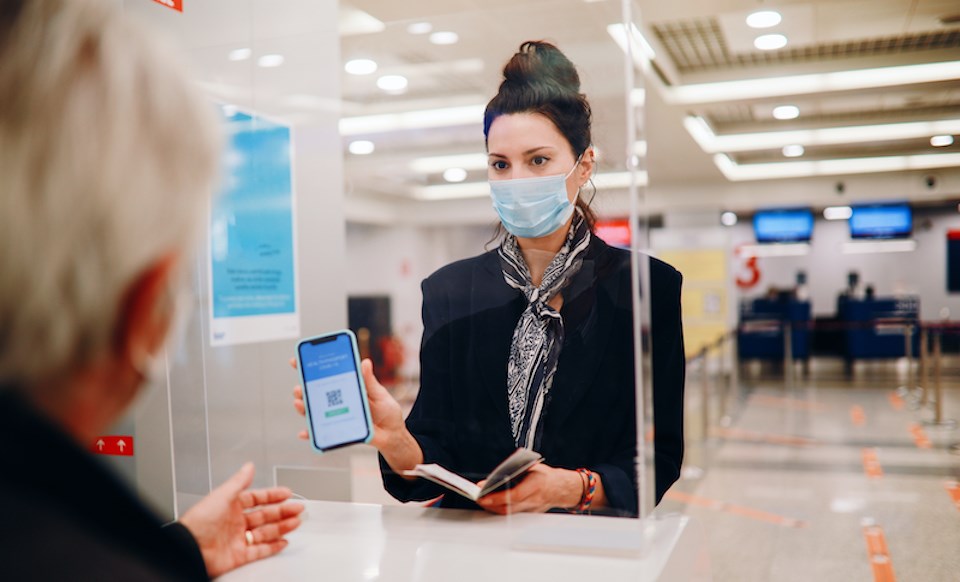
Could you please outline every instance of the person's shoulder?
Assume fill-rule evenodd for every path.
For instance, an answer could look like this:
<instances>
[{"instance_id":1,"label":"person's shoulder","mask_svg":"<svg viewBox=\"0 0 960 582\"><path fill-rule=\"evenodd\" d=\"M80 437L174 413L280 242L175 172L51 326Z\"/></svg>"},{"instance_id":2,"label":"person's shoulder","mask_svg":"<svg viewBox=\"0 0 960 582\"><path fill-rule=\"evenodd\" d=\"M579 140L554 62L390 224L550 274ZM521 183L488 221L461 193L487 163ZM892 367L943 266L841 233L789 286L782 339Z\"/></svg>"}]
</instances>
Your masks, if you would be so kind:
<instances>
[{"instance_id":1,"label":"person's shoulder","mask_svg":"<svg viewBox=\"0 0 960 582\"><path fill-rule=\"evenodd\" d=\"M651 278L659 278L678 282L682 280L682 275L680 271L668 263L656 257L650 256L650 264Z\"/></svg>"},{"instance_id":2,"label":"person's shoulder","mask_svg":"<svg viewBox=\"0 0 960 582\"><path fill-rule=\"evenodd\" d=\"M657 281L678 282L682 280L682 274L674 267L668 263L652 255L642 254L648 259L651 281ZM617 266L621 269L630 269L630 263L631 251L623 248L611 246L601 241L597 241L601 246L601 252L608 256L608 262Z\"/></svg>"},{"instance_id":3,"label":"person's shoulder","mask_svg":"<svg viewBox=\"0 0 960 582\"><path fill-rule=\"evenodd\" d=\"M483 269L497 265L497 251L494 249L475 256L455 261L438 269L426 278L424 282L425 286L441 288L454 284L458 284L473 277L477 269Z\"/></svg>"}]
</instances>

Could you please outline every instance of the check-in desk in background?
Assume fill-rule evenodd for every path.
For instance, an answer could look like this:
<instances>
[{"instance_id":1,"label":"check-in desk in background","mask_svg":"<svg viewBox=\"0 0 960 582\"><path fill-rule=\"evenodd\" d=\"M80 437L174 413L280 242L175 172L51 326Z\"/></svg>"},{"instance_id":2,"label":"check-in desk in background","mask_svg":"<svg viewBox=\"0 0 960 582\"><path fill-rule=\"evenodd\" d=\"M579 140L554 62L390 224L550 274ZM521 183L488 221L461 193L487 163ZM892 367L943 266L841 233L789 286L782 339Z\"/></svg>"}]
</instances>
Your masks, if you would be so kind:
<instances>
[{"instance_id":1,"label":"check-in desk in background","mask_svg":"<svg viewBox=\"0 0 960 582\"><path fill-rule=\"evenodd\" d=\"M247 565L218 579L223 582L302 581L467 582L610 581L710 581L709 561L702 529L688 516L675 515L641 520L619 518L555 514L526 514L499 516L480 511L428 508L414 505L388 506L307 500L304 523L288 537L290 545L278 556Z\"/></svg>"},{"instance_id":2,"label":"check-in desk in background","mask_svg":"<svg viewBox=\"0 0 960 582\"><path fill-rule=\"evenodd\" d=\"M857 299L840 296L837 304L838 320L845 337L845 359L849 362L861 359L899 358L907 355L907 338L909 333L910 343L910 355L915 357L919 353L920 343L919 315L920 305L919 298L915 296L890 297Z\"/></svg>"},{"instance_id":3,"label":"check-in desk in background","mask_svg":"<svg viewBox=\"0 0 960 582\"><path fill-rule=\"evenodd\" d=\"M737 333L739 356L741 360L757 359L783 361L786 345L790 343L793 360L807 360L814 351L819 355L841 357L849 364L857 360L899 358L907 355L907 341L909 336L911 357L917 357L920 347L920 304L917 296L859 298L839 297L837 303L837 316L811 321L811 303L787 296L776 299L761 298L741 300L740 319ZM784 332L790 329L790 342L785 341Z\"/></svg>"},{"instance_id":4,"label":"check-in desk in background","mask_svg":"<svg viewBox=\"0 0 960 582\"><path fill-rule=\"evenodd\" d=\"M749 360L754 359L783 361L787 343L791 346L791 353L794 360L805 360L809 358L810 350L811 304L807 301L798 301L790 296L774 299L763 298L742 300L740 304L739 323L737 334L737 344L740 360ZM785 338L786 329L790 330L789 342Z\"/></svg>"}]
</instances>

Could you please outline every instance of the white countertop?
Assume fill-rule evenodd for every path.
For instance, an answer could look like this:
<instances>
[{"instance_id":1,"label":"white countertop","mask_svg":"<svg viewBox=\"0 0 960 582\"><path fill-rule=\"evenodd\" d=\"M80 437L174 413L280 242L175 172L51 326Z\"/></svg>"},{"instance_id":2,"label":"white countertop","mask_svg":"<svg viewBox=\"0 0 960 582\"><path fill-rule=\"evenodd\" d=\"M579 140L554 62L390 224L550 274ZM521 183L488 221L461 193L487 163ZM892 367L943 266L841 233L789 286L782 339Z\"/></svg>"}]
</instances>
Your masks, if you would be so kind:
<instances>
[{"instance_id":1,"label":"white countertop","mask_svg":"<svg viewBox=\"0 0 960 582\"><path fill-rule=\"evenodd\" d=\"M288 581L493 582L512 580L534 581L662 580L709 581L709 564L702 532L686 515L643 520L559 514L523 514L512 516L498 516L478 511L428 508L413 505L385 506L307 500L303 526L288 536L290 544L280 555L248 565L218 579L223 582L259 581Z\"/></svg>"}]
</instances>

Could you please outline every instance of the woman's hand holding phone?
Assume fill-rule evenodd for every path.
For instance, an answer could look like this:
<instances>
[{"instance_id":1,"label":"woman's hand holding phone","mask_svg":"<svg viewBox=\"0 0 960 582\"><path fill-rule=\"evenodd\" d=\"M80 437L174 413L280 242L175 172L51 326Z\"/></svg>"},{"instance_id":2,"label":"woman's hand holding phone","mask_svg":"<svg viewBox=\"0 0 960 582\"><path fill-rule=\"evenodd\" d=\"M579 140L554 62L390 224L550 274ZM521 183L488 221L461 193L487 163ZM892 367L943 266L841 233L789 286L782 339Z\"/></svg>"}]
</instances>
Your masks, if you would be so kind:
<instances>
[{"instance_id":1,"label":"woman's hand holding phone","mask_svg":"<svg viewBox=\"0 0 960 582\"><path fill-rule=\"evenodd\" d=\"M401 408L399 404L379 381L374 374L372 360L364 359L361 363L361 372L366 388L371 418L374 425L374 436L370 443L381 452L394 470L399 473L423 462L423 455L419 445L406 428ZM302 417L306 414L302 387L297 385L293 392L295 409ZM309 440L308 430L304 429L298 433L298 437L304 440ZM296 358L290 358L290 367L297 368Z\"/></svg>"}]
</instances>

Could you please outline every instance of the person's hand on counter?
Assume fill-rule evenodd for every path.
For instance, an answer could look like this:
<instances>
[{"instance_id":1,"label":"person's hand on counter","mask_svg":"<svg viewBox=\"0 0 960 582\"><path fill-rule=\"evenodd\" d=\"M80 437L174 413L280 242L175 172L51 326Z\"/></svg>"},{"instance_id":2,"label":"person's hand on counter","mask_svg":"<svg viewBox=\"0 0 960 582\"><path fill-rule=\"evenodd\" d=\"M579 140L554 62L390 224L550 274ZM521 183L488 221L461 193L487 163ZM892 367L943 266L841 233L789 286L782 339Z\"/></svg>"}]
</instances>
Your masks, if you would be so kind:
<instances>
[{"instance_id":1,"label":"person's hand on counter","mask_svg":"<svg viewBox=\"0 0 960 582\"><path fill-rule=\"evenodd\" d=\"M503 515L512 513L529 512L542 513L554 508L573 509L579 504L583 495L583 482L578 472L552 467L541 463L532 467L524 478L512 488L490 493L476 501L482 508L490 512ZM602 505L602 486L598 484L598 490L595 495L594 506Z\"/></svg>"},{"instance_id":2,"label":"person's hand on counter","mask_svg":"<svg viewBox=\"0 0 960 582\"><path fill-rule=\"evenodd\" d=\"M293 493L284 487L249 490L254 474L254 465L248 462L235 474L205 497L184 514L179 522L189 530L199 546L209 575L214 578L248 563L274 555L287 546L285 535L299 527L301 521L299 516L305 507L301 504L287 501Z\"/></svg>"}]
</instances>

